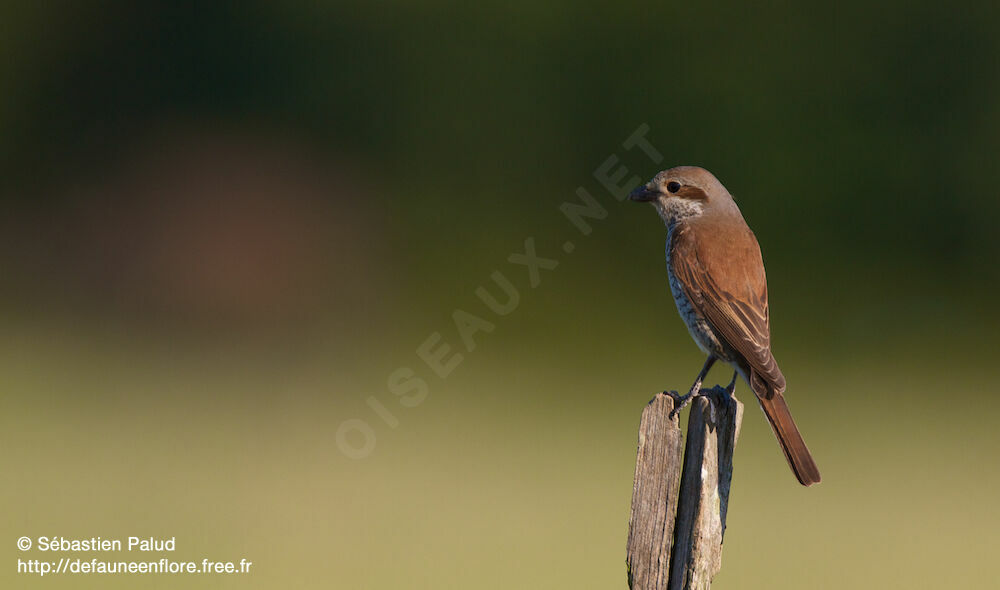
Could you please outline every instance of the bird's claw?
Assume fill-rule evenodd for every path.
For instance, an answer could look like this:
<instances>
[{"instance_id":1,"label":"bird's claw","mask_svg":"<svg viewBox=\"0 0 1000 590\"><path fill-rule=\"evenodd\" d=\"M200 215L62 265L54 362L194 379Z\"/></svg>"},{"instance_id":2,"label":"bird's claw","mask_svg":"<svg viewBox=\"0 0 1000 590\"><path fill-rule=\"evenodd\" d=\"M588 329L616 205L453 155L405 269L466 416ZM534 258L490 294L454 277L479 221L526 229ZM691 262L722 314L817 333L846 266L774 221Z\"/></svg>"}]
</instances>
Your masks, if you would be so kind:
<instances>
[{"instance_id":1,"label":"bird's claw","mask_svg":"<svg viewBox=\"0 0 1000 590\"><path fill-rule=\"evenodd\" d=\"M671 397L674 402L674 406L669 415L669 419L674 419L684 407L689 404L691 400L697 393L693 391L683 395L678 394L676 391L664 391L663 393Z\"/></svg>"}]
</instances>

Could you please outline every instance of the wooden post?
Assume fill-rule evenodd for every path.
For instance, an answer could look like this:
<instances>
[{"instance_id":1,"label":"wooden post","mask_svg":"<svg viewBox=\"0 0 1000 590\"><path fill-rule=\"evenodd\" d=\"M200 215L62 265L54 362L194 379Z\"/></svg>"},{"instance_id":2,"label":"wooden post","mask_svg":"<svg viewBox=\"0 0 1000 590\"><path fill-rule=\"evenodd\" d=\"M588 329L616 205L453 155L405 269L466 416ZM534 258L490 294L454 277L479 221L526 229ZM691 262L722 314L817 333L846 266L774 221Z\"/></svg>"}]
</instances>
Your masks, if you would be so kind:
<instances>
[{"instance_id":1,"label":"wooden post","mask_svg":"<svg viewBox=\"0 0 1000 590\"><path fill-rule=\"evenodd\" d=\"M662 590L667 588L676 509L676 503L667 499L677 499L681 474L681 437L678 418L670 416L675 402L667 393L659 393L652 399L642 413L639 430L637 455L627 549L627 567L629 587L634 590Z\"/></svg>"},{"instance_id":2,"label":"wooden post","mask_svg":"<svg viewBox=\"0 0 1000 590\"><path fill-rule=\"evenodd\" d=\"M722 543L733 467L732 458L742 419L743 405L719 387L704 391L692 401L686 449L682 460L680 427L677 416L669 417L675 405L670 394L660 393L646 406L641 418L627 551L628 581L632 590L669 590L707 589L721 566Z\"/></svg>"}]
</instances>

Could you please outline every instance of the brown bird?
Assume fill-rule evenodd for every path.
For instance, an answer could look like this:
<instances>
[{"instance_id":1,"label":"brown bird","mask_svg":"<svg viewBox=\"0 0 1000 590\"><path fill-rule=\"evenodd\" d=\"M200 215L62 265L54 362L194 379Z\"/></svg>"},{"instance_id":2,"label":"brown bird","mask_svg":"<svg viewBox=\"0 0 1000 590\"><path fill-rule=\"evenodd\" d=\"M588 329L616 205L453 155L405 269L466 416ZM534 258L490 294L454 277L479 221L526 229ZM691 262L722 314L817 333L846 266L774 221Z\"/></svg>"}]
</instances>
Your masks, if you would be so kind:
<instances>
[{"instance_id":1,"label":"brown bird","mask_svg":"<svg viewBox=\"0 0 1000 590\"><path fill-rule=\"evenodd\" d=\"M702 382L716 360L722 360L736 369L727 391L734 394L737 376L741 376L750 386L769 421L793 472L800 483L807 486L820 482L820 473L791 415L783 395L787 383L771 352L766 276L758 243L729 192L711 173L699 167L682 166L660 172L653 179L630 194L631 201L652 202L667 227L666 255L669 284L679 312L696 344L709 356L688 394L682 396L678 410L699 393Z\"/></svg>"}]
</instances>

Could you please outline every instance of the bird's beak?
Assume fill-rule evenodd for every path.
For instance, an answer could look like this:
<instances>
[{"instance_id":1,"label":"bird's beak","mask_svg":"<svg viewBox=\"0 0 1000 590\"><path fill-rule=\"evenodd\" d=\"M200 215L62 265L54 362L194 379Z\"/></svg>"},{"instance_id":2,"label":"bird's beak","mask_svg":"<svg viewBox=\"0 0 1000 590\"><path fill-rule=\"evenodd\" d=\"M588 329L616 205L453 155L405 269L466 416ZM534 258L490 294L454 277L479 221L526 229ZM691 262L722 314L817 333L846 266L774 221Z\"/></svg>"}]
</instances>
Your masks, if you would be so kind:
<instances>
[{"instance_id":1,"label":"bird's beak","mask_svg":"<svg viewBox=\"0 0 1000 590\"><path fill-rule=\"evenodd\" d=\"M660 194L658 190L649 188L649 185L641 185L629 194L629 199L633 201L642 202L654 201Z\"/></svg>"}]
</instances>

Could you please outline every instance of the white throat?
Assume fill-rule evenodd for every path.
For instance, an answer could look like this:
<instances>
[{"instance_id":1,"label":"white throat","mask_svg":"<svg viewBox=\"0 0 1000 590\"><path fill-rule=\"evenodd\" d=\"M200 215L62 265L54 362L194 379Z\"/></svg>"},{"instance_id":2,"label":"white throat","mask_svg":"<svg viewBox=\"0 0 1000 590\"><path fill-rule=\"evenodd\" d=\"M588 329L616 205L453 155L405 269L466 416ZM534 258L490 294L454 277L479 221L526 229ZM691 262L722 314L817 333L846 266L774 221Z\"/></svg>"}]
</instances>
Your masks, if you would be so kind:
<instances>
[{"instance_id":1,"label":"white throat","mask_svg":"<svg viewBox=\"0 0 1000 590\"><path fill-rule=\"evenodd\" d=\"M664 223L669 228L673 226L678 222L682 220L700 215L703 211L704 205L701 201L676 197L654 199L653 204Z\"/></svg>"}]
</instances>

